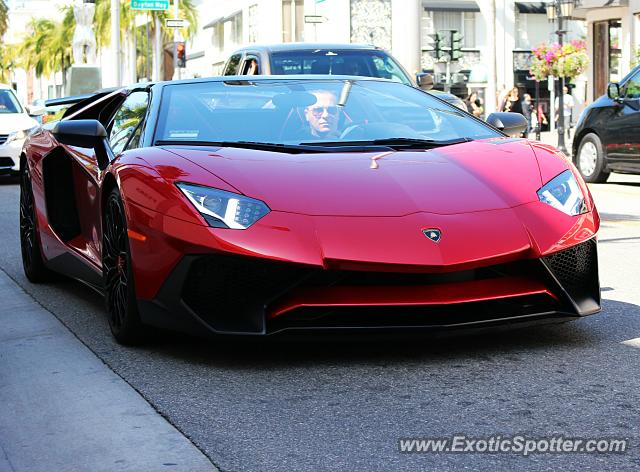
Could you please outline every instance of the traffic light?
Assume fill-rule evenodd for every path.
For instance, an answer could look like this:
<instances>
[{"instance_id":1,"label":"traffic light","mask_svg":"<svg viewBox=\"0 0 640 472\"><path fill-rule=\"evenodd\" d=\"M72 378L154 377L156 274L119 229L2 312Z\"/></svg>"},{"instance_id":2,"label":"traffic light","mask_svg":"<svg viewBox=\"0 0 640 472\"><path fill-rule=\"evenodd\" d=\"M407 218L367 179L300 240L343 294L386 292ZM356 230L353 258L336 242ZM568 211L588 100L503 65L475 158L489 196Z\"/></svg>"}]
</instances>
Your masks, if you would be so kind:
<instances>
[{"instance_id":1,"label":"traffic light","mask_svg":"<svg viewBox=\"0 0 640 472\"><path fill-rule=\"evenodd\" d=\"M443 39L442 35L438 33L437 33L427 35L432 41L432 51L431 51L434 55L435 60L438 61L442 59L444 55L444 51L442 49L442 45Z\"/></svg>"},{"instance_id":2,"label":"traffic light","mask_svg":"<svg viewBox=\"0 0 640 472\"><path fill-rule=\"evenodd\" d=\"M457 31L453 30L449 33L451 34L450 40L451 50L450 55L451 61L455 61L459 60L462 56L462 47L463 35Z\"/></svg>"},{"instance_id":3,"label":"traffic light","mask_svg":"<svg viewBox=\"0 0 640 472\"><path fill-rule=\"evenodd\" d=\"M176 49L177 67L180 68L185 68L186 66L186 46L185 42L177 42L176 45Z\"/></svg>"}]
</instances>

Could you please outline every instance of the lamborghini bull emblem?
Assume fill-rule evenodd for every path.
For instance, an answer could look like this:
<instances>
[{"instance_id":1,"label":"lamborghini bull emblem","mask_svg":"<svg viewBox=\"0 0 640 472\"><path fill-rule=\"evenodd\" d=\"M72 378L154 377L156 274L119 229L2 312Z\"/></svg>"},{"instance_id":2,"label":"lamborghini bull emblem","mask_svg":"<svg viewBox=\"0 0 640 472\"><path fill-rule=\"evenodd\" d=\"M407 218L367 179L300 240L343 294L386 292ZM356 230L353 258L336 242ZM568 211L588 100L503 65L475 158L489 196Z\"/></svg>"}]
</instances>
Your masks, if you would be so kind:
<instances>
[{"instance_id":1,"label":"lamborghini bull emblem","mask_svg":"<svg viewBox=\"0 0 640 472\"><path fill-rule=\"evenodd\" d=\"M440 241L441 237L441 231L438 229L434 228L431 228L427 229L423 229L422 231L423 233L426 237L434 242L438 243Z\"/></svg>"}]
</instances>

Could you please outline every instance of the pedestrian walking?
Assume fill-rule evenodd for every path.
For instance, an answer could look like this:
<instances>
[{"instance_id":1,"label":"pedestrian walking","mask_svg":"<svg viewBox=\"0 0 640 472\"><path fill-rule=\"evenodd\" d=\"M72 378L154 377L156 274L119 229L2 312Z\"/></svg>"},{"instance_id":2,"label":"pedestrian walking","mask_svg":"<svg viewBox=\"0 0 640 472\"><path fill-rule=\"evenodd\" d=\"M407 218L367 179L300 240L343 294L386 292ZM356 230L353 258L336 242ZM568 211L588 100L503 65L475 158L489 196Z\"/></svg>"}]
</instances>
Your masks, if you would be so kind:
<instances>
[{"instance_id":1,"label":"pedestrian walking","mask_svg":"<svg viewBox=\"0 0 640 472\"><path fill-rule=\"evenodd\" d=\"M566 132L567 139L570 139L570 133L572 126L573 111L575 107L575 102L574 97L570 94L567 86L563 86L563 107L564 129ZM560 119L559 118L559 97L555 97L555 112L556 120Z\"/></svg>"}]
</instances>

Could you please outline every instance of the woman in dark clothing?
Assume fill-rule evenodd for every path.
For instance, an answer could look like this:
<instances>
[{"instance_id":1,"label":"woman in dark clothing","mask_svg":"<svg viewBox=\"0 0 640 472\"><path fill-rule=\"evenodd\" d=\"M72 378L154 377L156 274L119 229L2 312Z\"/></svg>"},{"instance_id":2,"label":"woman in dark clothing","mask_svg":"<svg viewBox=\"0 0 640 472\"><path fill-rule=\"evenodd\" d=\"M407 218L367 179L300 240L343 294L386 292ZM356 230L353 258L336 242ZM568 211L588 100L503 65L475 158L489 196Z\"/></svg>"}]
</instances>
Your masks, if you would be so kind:
<instances>
[{"instance_id":1,"label":"woman in dark clothing","mask_svg":"<svg viewBox=\"0 0 640 472\"><path fill-rule=\"evenodd\" d=\"M519 91L517 87L513 87L506 101L505 107L505 111L523 114L523 110L519 95Z\"/></svg>"}]
</instances>

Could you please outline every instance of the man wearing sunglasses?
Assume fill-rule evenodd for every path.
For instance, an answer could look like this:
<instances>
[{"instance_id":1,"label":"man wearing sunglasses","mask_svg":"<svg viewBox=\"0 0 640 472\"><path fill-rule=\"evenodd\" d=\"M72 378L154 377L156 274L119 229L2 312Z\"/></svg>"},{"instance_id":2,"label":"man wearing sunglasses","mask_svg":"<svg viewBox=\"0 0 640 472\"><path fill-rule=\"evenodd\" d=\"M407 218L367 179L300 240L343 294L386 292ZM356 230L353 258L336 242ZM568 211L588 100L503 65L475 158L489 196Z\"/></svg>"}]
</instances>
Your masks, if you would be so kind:
<instances>
[{"instance_id":1,"label":"man wearing sunglasses","mask_svg":"<svg viewBox=\"0 0 640 472\"><path fill-rule=\"evenodd\" d=\"M339 137L337 129L338 125L339 109L337 105L337 99L335 94L329 91L323 90L311 92L316 98L316 103L306 108L304 114L309 126L309 131L312 135L311 139L335 139Z\"/></svg>"}]
</instances>

